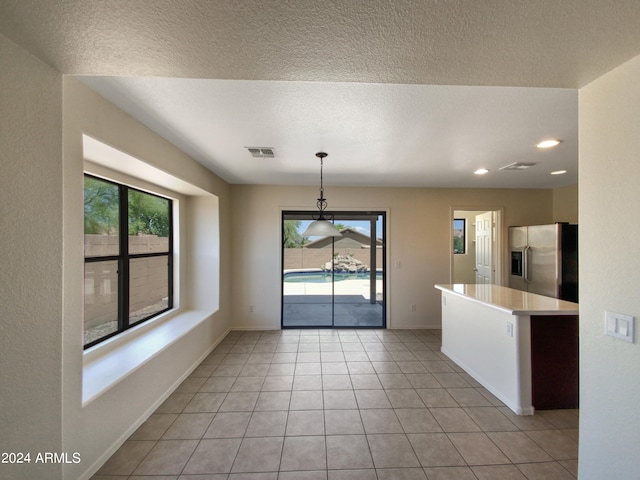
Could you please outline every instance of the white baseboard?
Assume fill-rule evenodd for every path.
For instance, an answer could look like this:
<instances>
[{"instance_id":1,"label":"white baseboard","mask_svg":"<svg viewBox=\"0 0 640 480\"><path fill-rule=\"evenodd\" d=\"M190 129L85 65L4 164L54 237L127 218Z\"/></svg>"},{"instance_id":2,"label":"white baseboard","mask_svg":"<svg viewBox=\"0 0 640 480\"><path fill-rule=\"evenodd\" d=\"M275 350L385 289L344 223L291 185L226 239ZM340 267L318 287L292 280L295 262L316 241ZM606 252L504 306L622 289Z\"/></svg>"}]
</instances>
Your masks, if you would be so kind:
<instances>
[{"instance_id":1,"label":"white baseboard","mask_svg":"<svg viewBox=\"0 0 640 480\"><path fill-rule=\"evenodd\" d=\"M422 323L420 324L404 324L401 326L387 325L387 328L394 330L426 330L424 329L433 330L441 330L441 326L440 323L436 324L428 324L426 325Z\"/></svg>"},{"instance_id":2,"label":"white baseboard","mask_svg":"<svg viewBox=\"0 0 640 480\"><path fill-rule=\"evenodd\" d=\"M282 329L278 326L279 327L263 326L235 326L231 328L230 327L230 331L274 331Z\"/></svg>"}]
</instances>

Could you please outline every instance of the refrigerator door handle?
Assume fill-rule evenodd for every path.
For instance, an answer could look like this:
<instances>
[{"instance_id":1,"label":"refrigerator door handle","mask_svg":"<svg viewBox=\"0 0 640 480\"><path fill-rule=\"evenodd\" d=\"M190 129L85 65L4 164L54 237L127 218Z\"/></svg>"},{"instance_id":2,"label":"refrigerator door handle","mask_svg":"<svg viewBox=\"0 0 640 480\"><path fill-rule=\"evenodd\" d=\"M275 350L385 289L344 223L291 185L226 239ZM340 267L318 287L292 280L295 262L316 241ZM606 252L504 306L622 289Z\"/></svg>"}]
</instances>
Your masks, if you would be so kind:
<instances>
[{"instance_id":1,"label":"refrigerator door handle","mask_svg":"<svg viewBox=\"0 0 640 480\"><path fill-rule=\"evenodd\" d=\"M529 283L528 272L528 253L531 247L528 245L524 247L523 252L523 278L525 282L525 283Z\"/></svg>"}]
</instances>

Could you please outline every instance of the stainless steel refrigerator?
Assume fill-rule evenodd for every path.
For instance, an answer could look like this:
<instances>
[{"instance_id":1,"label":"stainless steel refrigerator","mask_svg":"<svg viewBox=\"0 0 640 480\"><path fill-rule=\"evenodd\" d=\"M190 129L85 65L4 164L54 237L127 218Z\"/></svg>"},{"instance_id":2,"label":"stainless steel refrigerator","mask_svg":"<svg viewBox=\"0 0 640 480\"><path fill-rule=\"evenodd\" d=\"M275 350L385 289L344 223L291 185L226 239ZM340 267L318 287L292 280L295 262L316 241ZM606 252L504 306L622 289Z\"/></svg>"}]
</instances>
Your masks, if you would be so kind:
<instances>
[{"instance_id":1,"label":"stainless steel refrigerator","mask_svg":"<svg viewBox=\"0 0 640 480\"><path fill-rule=\"evenodd\" d=\"M510 273L508 285L512 288L574 302L578 302L578 225L564 223L557 224L516 227L509 227Z\"/></svg>"}]
</instances>

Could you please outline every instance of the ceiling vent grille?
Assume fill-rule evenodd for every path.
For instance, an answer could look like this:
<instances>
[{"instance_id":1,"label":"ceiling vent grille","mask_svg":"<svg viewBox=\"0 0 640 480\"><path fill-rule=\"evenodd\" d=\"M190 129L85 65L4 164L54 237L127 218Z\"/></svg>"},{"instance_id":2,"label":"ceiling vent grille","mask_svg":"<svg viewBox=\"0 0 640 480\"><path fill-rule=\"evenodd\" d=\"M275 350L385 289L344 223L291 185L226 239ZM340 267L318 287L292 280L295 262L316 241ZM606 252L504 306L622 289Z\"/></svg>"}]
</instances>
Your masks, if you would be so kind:
<instances>
[{"instance_id":1,"label":"ceiling vent grille","mask_svg":"<svg viewBox=\"0 0 640 480\"><path fill-rule=\"evenodd\" d=\"M254 158L273 158L276 156L274 147L245 147Z\"/></svg>"},{"instance_id":2,"label":"ceiling vent grille","mask_svg":"<svg viewBox=\"0 0 640 480\"><path fill-rule=\"evenodd\" d=\"M515 163L513 163L500 168L499 170L515 170L519 171L521 170L525 170L537 164L538 163L513 162Z\"/></svg>"}]
</instances>

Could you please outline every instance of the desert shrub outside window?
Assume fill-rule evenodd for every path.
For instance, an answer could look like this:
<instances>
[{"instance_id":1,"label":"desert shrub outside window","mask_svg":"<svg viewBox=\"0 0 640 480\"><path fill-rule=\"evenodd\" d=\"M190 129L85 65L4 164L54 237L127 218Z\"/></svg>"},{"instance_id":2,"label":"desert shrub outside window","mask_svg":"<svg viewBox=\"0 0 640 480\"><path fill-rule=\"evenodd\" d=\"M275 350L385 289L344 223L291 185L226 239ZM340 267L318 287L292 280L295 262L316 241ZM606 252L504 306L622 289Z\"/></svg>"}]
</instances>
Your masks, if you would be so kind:
<instances>
[{"instance_id":1,"label":"desert shrub outside window","mask_svg":"<svg viewBox=\"0 0 640 480\"><path fill-rule=\"evenodd\" d=\"M84 185L84 347L88 348L172 308L173 304L173 255L172 200L107 180L85 174Z\"/></svg>"}]
</instances>

